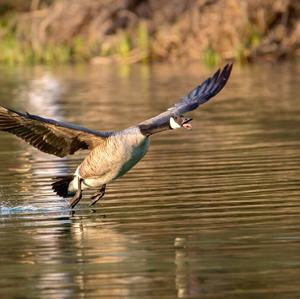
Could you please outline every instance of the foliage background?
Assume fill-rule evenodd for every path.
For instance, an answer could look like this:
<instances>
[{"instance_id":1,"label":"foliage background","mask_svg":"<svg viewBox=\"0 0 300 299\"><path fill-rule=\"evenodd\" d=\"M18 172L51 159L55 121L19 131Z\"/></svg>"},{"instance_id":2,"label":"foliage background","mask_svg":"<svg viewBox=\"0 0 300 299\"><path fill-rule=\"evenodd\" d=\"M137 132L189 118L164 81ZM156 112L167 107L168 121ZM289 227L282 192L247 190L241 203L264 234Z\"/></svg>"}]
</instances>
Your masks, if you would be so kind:
<instances>
[{"instance_id":1,"label":"foliage background","mask_svg":"<svg viewBox=\"0 0 300 299\"><path fill-rule=\"evenodd\" d=\"M300 58L300 0L195 0L98 0L0 0L0 61L6 63L47 63L89 61L96 63L104 63L114 60L128 63L157 61L186 62L201 60L209 64L216 64L223 60L233 59L243 62L266 60L277 60L289 58Z\"/></svg>"}]
</instances>

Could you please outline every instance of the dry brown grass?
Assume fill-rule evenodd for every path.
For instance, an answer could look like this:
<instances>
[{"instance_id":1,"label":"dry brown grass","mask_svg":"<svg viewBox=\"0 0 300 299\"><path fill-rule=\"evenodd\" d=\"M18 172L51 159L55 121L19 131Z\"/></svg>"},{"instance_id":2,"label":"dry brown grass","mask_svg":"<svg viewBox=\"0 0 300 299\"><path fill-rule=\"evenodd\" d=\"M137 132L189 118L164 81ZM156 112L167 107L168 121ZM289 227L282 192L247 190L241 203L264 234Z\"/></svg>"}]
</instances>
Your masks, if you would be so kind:
<instances>
[{"instance_id":1,"label":"dry brown grass","mask_svg":"<svg viewBox=\"0 0 300 299\"><path fill-rule=\"evenodd\" d=\"M43 8L36 7L35 9L18 16L16 30L18 40L32 48L34 52L42 53L47 44L70 46L70 59L76 60L76 55L97 62L105 61L104 57L130 62L153 60L164 61L186 61L203 59L209 63L215 63L221 60L232 59L247 61L258 59L280 59L285 57L300 56L300 0L175 0L171 1L163 0L104 0L100 1L94 0L61 0Z\"/></svg>"}]
</instances>

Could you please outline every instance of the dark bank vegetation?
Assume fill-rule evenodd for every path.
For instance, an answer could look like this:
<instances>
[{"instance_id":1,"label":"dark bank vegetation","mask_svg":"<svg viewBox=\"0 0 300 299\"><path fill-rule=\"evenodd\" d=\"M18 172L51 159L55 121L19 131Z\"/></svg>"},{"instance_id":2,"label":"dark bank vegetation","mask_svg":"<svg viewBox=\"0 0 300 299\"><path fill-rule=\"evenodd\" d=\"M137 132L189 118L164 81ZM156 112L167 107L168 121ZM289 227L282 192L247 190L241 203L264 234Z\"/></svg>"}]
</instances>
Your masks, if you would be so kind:
<instances>
[{"instance_id":1,"label":"dark bank vegetation","mask_svg":"<svg viewBox=\"0 0 300 299\"><path fill-rule=\"evenodd\" d=\"M294 0L139 0L29 0L0 0L0 62L5 63L53 63L87 61L95 63L105 63L112 60L130 63L141 62L164 61L170 62L203 60L209 64L216 64L223 60L232 59L240 61L275 60L300 57L300 0Z\"/></svg>"}]
</instances>

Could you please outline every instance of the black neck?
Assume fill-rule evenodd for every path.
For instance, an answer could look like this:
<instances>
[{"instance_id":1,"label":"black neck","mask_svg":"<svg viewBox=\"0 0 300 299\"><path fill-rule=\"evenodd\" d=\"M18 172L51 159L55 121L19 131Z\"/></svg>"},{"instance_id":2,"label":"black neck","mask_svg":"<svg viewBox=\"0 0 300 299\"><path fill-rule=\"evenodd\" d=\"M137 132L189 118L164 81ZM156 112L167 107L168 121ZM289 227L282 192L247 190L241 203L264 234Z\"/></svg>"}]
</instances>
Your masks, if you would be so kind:
<instances>
[{"instance_id":1,"label":"black neck","mask_svg":"<svg viewBox=\"0 0 300 299\"><path fill-rule=\"evenodd\" d=\"M148 137L149 136L156 133L168 130L172 129L171 128L169 125L169 123L160 124L156 123L152 123L150 124L142 124L138 125L139 128L142 134Z\"/></svg>"}]
</instances>

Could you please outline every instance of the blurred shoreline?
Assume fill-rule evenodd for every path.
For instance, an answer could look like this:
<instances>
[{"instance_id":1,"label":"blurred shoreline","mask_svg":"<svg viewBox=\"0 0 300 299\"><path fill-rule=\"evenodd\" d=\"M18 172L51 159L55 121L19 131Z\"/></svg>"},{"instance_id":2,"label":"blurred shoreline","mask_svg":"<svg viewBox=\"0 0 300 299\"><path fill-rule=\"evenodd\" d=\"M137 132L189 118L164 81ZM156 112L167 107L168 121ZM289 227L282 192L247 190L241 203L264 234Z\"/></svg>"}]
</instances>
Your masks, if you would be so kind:
<instances>
[{"instance_id":1,"label":"blurred shoreline","mask_svg":"<svg viewBox=\"0 0 300 299\"><path fill-rule=\"evenodd\" d=\"M175 0L171 1L163 0L104 0L100 1L92 0L81 1L61 0L0 0L0 64L44 64L88 62L96 64L104 64L115 62L128 64L160 62L177 63L203 62L208 65L215 65L227 60L233 60L242 63L258 63L262 61L299 60L300 56L300 4L298 0Z\"/></svg>"}]
</instances>

